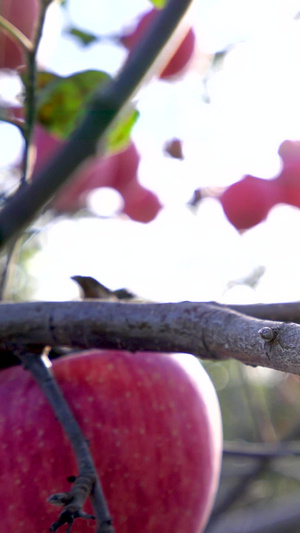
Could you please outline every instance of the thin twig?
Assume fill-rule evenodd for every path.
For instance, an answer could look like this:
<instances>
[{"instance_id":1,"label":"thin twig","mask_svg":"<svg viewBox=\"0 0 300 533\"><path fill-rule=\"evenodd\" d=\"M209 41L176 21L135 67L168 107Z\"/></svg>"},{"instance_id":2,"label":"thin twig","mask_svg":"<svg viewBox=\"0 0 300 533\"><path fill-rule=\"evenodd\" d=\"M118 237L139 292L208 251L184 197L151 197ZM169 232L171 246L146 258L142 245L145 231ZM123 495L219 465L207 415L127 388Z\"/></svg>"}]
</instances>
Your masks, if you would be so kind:
<instances>
[{"instance_id":1,"label":"thin twig","mask_svg":"<svg viewBox=\"0 0 300 533\"><path fill-rule=\"evenodd\" d=\"M77 460L79 473L70 492L66 493L61 493L50 496L49 501L50 503L63 506L63 510L60 515L58 521L51 526L50 531L55 531L62 525L66 523L72 525L75 518L95 518L97 522L97 533L113 533L112 522L101 485L97 475L93 460L91 456L88 444L71 410L62 393L62 392L51 371L51 363L45 354L41 357L29 352L25 347L18 346L15 351L25 367L32 375L42 390L69 439L74 451ZM91 497L95 517L85 514L82 509L87 497Z\"/></svg>"},{"instance_id":2,"label":"thin twig","mask_svg":"<svg viewBox=\"0 0 300 533\"><path fill-rule=\"evenodd\" d=\"M21 183L21 187L26 184L27 181L30 177L29 173L31 170L29 166L29 162L30 158L29 154L35 120L36 110L36 82L37 68L36 57L38 48L42 34L48 4L44 1L40 1L39 15L30 49L26 50L26 73L24 77L25 91L25 113L26 119L23 130L23 134L25 143L23 161L23 170Z\"/></svg>"},{"instance_id":3,"label":"thin twig","mask_svg":"<svg viewBox=\"0 0 300 533\"><path fill-rule=\"evenodd\" d=\"M247 457L255 459L272 458L280 458L288 456L296 456L300 455L300 445L296 442L281 442L274 444L257 442L253 443L247 442L232 442L224 441L223 451L224 455L243 458Z\"/></svg>"},{"instance_id":4,"label":"thin twig","mask_svg":"<svg viewBox=\"0 0 300 533\"><path fill-rule=\"evenodd\" d=\"M23 46L27 63L26 74L24 77L25 89L25 111L26 121L20 121L17 119L7 119L6 121L18 127L24 139L24 144L22 168L22 174L20 184L21 189L26 185L29 178L30 168L29 164L30 158L29 154L34 125L36 109L36 99L35 95L36 87L36 75L37 69L36 60L36 56L41 37L44 24L47 7L46 2L40 2L39 17L36 26L32 42L16 28L0 16L0 24L4 29L9 30L9 34L16 39ZM9 244L10 244L6 259L6 264L1 276L0 285L0 299L4 298L3 297L6 283L6 279L8 275L13 257L18 253L18 249L20 245L20 238L16 234Z\"/></svg>"},{"instance_id":5,"label":"thin twig","mask_svg":"<svg viewBox=\"0 0 300 533\"><path fill-rule=\"evenodd\" d=\"M9 37L15 41L20 45L21 45L25 52L25 53L32 50L32 42L16 27L2 16L0 14L0 25L1 31L5 32Z\"/></svg>"}]
</instances>

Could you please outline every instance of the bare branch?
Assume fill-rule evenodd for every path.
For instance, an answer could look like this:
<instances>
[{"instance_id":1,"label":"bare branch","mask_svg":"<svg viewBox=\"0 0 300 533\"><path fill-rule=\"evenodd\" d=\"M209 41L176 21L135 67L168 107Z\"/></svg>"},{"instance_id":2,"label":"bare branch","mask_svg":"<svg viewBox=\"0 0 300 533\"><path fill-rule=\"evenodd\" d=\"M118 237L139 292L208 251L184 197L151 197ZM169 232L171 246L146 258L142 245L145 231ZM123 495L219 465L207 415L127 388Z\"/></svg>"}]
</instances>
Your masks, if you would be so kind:
<instances>
[{"instance_id":1,"label":"bare branch","mask_svg":"<svg viewBox=\"0 0 300 533\"><path fill-rule=\"evenodd\" d=\"M191 353L200 358L218 360L233 358L252 366L261 366L300 375L300 325L262 320L246 316L219 304L186 302L177 303L145 304L87 300L78 302L52 302L6 303L0 305L0 349L8 350L11 343L19 342L23 344L39 346L67 346L75 348L98 348L121 349L132 351L181 352Z\"/></svg>"},{"instance_id":2,"label":"bare branch","mask_svg":"<svg viewBox=\"0 0 300 533\"><path fill-rule=\"evenodd\" d=\"M241 458L243 459L247 457L253 459L278 459L290 456L300 455L300 447L298 442L283 442L275 443L259 442L251 443L243 441L232 442L224 441L223 452L226 456L232 456L236 458Z\"/></svg>"}]
</instances>

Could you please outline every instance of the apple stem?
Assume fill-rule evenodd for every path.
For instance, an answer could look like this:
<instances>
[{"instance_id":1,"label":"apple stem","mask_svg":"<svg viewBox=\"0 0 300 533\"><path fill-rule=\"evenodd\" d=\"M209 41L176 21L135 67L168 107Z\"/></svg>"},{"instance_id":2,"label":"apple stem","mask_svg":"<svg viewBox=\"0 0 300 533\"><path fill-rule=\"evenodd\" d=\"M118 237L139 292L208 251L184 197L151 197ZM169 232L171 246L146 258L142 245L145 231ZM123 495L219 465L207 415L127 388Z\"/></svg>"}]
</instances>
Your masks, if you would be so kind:
<instances>
[{"instance_id":1,"label":"apple stem","mask_svg":"<svg viewBox=\"0 0 300 533\"><path fill-rule=\"evenodd\" d=\"M48 501L53 504L63 506L63 510L60 515L58 520L51 526L50 531L55 531L64 524L70 523L68 531L70 531L75 518L96 519L97 523L96 533L114 533L112 521L100 481L97 475L93 460L90 452L88 443L83 434L51 370L52 364L47 354L50 348L46 348L41 356L31 352L24 346L15 346L14 351L22 363L25 369L29 370L31 374L42 390L69 439L74 451L78 465L79 474L76 478L70 492L59 493L50 496ZM85 502L89 496L96 516L86 514L82 509Z\"/></svg>"}]
</instances>

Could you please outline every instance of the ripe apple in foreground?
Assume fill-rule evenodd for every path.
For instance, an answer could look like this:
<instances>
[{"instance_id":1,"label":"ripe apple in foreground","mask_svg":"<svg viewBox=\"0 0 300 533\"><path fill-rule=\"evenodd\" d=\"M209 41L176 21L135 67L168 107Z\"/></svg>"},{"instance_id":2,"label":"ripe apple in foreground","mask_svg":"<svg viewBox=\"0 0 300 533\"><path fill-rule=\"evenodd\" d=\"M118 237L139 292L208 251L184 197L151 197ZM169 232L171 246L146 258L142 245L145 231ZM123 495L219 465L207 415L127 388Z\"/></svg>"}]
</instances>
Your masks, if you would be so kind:
<instances>
[{"instance_id":1,"label":"ripe apple in foreground","mask_svg":"<svg viewBox=\"0 0 300 533\"><path fill-rule=\"evenodd\" d=\"M0 15L10 22L26 36L30 39L38 16L39 8L39 0L0 0ZM25 63L25 60L21 45L19 45L1 29L0 32L0 68L7 68L14 69Z\"/></svg>"},{"instance_id":2,"label":"ripe apple in foreground","mask_svg":"<svg viewBox=\"0 0 300 533\"><path fill-rule=\"evenodd\" d=\"M53 371L88 441L113 519L116 533L199 533L203 531L211 511L218 484L221 459L222 434L219 404L211 381L200 363L192 356L185 354L176 355L93 350L62 358L53 362ZM0 480L1 522L3 531L46 532L58 516L58 508L49 504L46 499L53 493L70 490L69 476L78 474L71 447L43 394L29 373L19 366L3 370L0 374ZM95 531L95 522L91 520L76 520L71 533ZM85 512L93 512L88 501Z\"/></svg>"}]
</instances>

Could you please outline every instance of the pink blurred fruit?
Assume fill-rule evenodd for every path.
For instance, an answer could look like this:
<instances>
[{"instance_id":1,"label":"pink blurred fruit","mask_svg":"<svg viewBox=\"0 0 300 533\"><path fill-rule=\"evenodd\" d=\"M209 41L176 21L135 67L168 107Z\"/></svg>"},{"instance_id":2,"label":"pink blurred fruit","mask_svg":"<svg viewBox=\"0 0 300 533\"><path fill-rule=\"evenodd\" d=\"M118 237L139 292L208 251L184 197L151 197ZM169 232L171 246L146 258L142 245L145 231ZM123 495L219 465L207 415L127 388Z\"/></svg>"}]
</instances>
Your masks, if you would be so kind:
<instances>
[{"instance_id":1,"label":"pink blurred fruit","mask_svg":"<svg viewBox=\"0 0 300 533\"><path fill-rule=\"evenodd\" d=\"M34 27L38 17L39 9L39 0L0 0L0 15L10 22L26 36L26 37L31 38ZM25 63L25 57L21 46L0 28L0 68L4 68L15 69Z\"/></svg>"},{"instance_id":2,"label":"pink blurred fruit","mask_svg":"<svg viewBox=\"0 0 300 533\"><path fill-rule=\"evenodd\" d=\"M134 220L142 222L150 222L159 212L161 205L156 195L143 187L137 182L140 156L134 144L130 143L124 151L108 156L97 157L83 163L76 171L70 180L61 190L52 202L52 206L57 212L66 213L73 213L87 206L87 197L90 192L101 187L111 187L118 191L124 199L124 212ZM63 145L63 141L52 136L38 125L35 132L35 142L37 153L35 172Z\"/></svg>"},{"instance_id":3,"label":"pink blurred fruit","mask_svg":"<svg viewBox=\"0 0 300 533\"><path fill-rule=\"evenodd\" d=\"M147 223L153 220L161 210L162 206L156 194L140 185L135 179L124 192L124 199L125 203L123 211L126 214L133 220L145 223Z\"/></svg>"},{"instance_id":4,"label":"pink blurred fruit","mask_svg":"<svg viewBox=\"0 0 300 533\"><path fill-rule=\"evenodd\" d=\"M281 143L281 144L278 150L278 154L279 154L283 162L284 166L286 165L298 163L300 166L300 141L296 141L286 140Z\"/></svg>"},{"instance_id":5,"label":"pink blurred fruit","mask_svg":"<svg viewBox=\"0 0 300 533\"><path fill-rule=\"evenodd\" d=\"M281 144L278 151L283 163L283 168L276 180L277 185L281 188L281 202L294 206L300 207L300 141L285 140Z\"/></svg>"},{"instance_id":6,"label":"pink blurred fruit","mask_svg":"<svg viewBox=\"0 0 300 533\"><path fill-rule=\"evenodd\" d=\"M159 76L162 79L169 79L181 73L187 66L194 52L196 39L195 34L191 27L170 59L168 63ZM123 34L120 39L121 43L130 51L136 47L144 34L159 14L160 10L156 9L152 9L152 10L144 14L140 19L136 27L132 32Z\"/></svg>"},{"instance_id":7,"label":"pink blurred fruit","mask_svg":"<svg viewBox=\"0 0 300 533\"><path fill-rule=\"evenodd\" d=\"M276 180L266 180L248 175L241 180L233 184L226 189L220 197L220 201L223 207L225 215L232 224L239 230L243 230L248 229L262 222L267 216L269 211L276 203L280 202L281 193L281 189Z\"/></svg>"}]
</instances>

